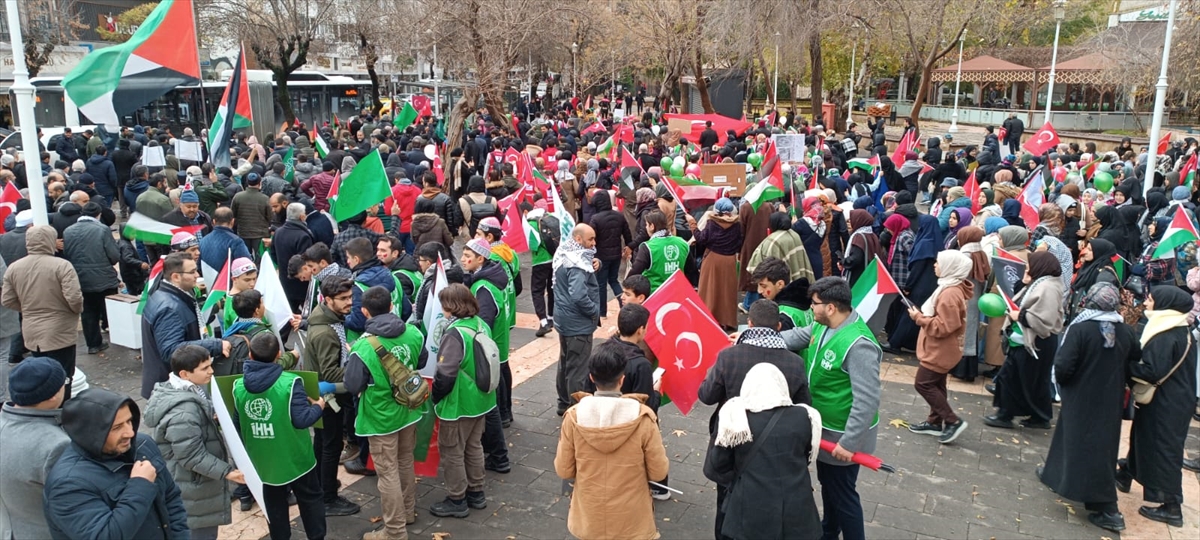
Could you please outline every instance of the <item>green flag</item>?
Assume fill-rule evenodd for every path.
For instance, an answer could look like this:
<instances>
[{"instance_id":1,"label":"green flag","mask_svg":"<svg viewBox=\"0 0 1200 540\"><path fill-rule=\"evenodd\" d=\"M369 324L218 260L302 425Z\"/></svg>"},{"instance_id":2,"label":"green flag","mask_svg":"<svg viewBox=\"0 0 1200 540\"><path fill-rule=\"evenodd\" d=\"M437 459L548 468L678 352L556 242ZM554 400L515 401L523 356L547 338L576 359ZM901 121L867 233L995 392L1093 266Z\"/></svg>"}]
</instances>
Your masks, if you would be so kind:
<instances>
[{"instance_id":1,"label":"green flag","mask_svg":"<svg viewBox=\"0 0 1200 540\"><path fill-rule=\"evenodd\" d=\"M295 168L294 147L289 146L282 160L285 165L284 179L288 181L291 184L295 185Z\"/></svg>"},{"instance_id":2,"label":"green flag","mask_svg":"<svg viewBox=\"0 0 1200 540\"><path fill-rule=\"evenodd\" d=\"M417 119L418 115L416 109L412 106L411 102L405 102L404 107L397 114L393 122L394 126L401 129L408 127Z\"/></svg>"},{"instance_id":3,"label":"green flag","mask_svg":"<svg viewBox=\"0 0 1200 540\"><path fill-rule=\"evenodd\" d=\"M331 202L331 211L335 220L340 222L368 209L368 208L385 200L391 193L383 162L377 148L366 156L345 176L341 178L337 198Z\"/></svg>"}]
</instances>

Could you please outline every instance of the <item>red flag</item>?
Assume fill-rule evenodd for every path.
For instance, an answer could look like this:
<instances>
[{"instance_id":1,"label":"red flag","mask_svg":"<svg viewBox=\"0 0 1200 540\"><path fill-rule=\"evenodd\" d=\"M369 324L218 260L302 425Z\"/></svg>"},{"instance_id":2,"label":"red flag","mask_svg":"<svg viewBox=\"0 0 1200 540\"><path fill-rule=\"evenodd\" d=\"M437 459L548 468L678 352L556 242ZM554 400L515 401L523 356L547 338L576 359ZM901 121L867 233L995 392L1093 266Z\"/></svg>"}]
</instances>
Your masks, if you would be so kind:
<instances>
[{"instance_id":1,"label":"red flag","mask_svg":"<svg viewBox=\"0 0 1200 540\"><path fill-rule=\"evenodd\" d=\"M996 134L998 138L1000 141L1004 141L1006 139L1007 133L1007 129L1006 129L1002 127L1000 128L999 128Z\"/></svg>"},{"instance_id":2,"label":"red flag","mask_svg":"<svg viewBox=\"0 0 1200 540\"><path fill-rule=\"evenodd\" d=\"M5 233L4 222L8 216L15 213L17 202L22 198L14 182L11 181L6 184L4 188L0 193L0 234Z\"/></svg>"},{"instance_id":3,"label":"red flag","mask_svg":"<svg viewBox=\"0 0 1200 540\"><path fill-rule=\"evenodd\" d=\"M726 143L727 132L732 130L736 134L740 135L752 128L754 124L718 114L664 114L663 117L668 120L674 119L681 120L688 120L691 124L691 130L683 132L682 136L693 142L699 141L701 133L706 129L706 122L712 121L712 127L718 134L718 144L722 145Z\"/></svg>"},{"instance_id":4,"label":"red flag","mask_svg":"<svg viewBox=\"0 0 1200 540\"><path fill-rule=\"evenodd\" d=\"M525 199L526 190L522 189L498 201L498 206L504 217L502 224L503 235L501 240L518 253L525 253L530 251L526 229L527 225L518 206Z\"/></svg>"},{"instance_id":5,"label":"red flag","mask_svg":"<svg viewBox=\"0 0 1200 540\"><path fill-rule=\"evenodd\" d=\"M608 131L601 122L596 121L583 129L579 134L584 135L591 133L605 133Z\"/></svg>"},{"instance_id":6,"label":"red flag","mask_svg":"<svg viewBox=\"0 0 1200 540\"><path fill-rule=\"evenodd\" d=\"M875 168L881 167L880 166L879 154L872 154L868 160L868 164Z\"/></svg>"},{"instance_id":7,"label":"red flag","mask_svg":"<svg viewBox=\"0 0 1200 540\"><path fill-rule=\"evenodd\" d=\"M1172 136L1172 132L1168 132L1162 136L1158 142L1157 149L1157 155L1162 155L1166 153L1170 146Z\"/></svg>"},{"instance_id":8,"label":"red flag","mask_svg":"<svg viewBox=\"0 0 1200 540\"><path fill-rule=\"evenodd\" d=\"M629 167L636 167L644 173L645 172L642 168L640 163L632 157L631 152L625 150L621 152L620 166L620 170Z\"/></svg>"},{"instance_id":9,"label":"red flag","mask_svg":"<svg viewBox=\"0 0 1200 540\"><path fill-rule=\"evenodd\" d=\"M981 189L976 178L975 172L973 169L963 187L972 204L972 214L977 215L980 209L979 196Z\"/></svg>"},{"instance_id":10,"label":"red flag","mask_svg":"<svg viewBox=\"0 0 1200 540\"><path fill-rule=\"evenodd\" d=\"M1023 148L1036 156L1044 154L1058 145L1060 142L1059 136L1050 122L1046 122L1038 131L1023 144Z\"/></svg>"},{"instance_id":11,"label":"red flag","mask_svg":"<svg viewBox=\"0 0 1200 540\"><path fill-rule=\"evenodd\" d=\"M513 130L515 134L519 136L520 134L519 121L515 113L510 115L510 119Z\"/></svg>"},{"instance_id":12,"label":"red flag","mask_svg":"<svg viewBox=\"0 0 1200 540\"><path fill-rule=\"evenodd\" d=\"M665 371L662 378L662 389L672 400L683 414L688 414L698 398L698 388L709 370L715 363L718 352L730 345L729 340L681 271L677 270L643 304L651 315L645 338L648 345L659 359L659 364Z\"/></svg>"},{"instance_id":13,"label":"red flag","mask_svg":"<svg viewBox=\"0 0 1200 540\"><path fill-rule=\"evenodd\" d=\"M906 161L905 154L916 146L916 134L915 130L909 130L904 133L891 157L894 164L902 164Z\"/></svg>"},{"instance_id":14,"label":"red flag","mask_svg":"<svg viewBox=\"0 0 1200 540\"><path fill-rule=\"evenodd\" d=\"M440 147L435 153L433 161L433 169L436 175L439 186L445 186L445 173L444 166L441 156Z\"/></svg>"},{"instance_id":15,"label":"red flag","mask_svg":"<svg viewBox=\"0 0 1200 540\"><path fill-rule=\"evenodd\" d=\"M1090 180L1094 175L1096 171L1097 167L1100 162L1099 160L1093 160L1086 165L1081 169L1081 173L1085 179Z\"/></svg>"},{"instance_id":16,"label":"red flag","mask_svg":"<svg viewBox=\"0 0 1200 540\"><path fill-rule=\"evenodd\" d=\"M634 142L634 131L633 126L623 123L621 123L617 128L614 136L617 141L622 143L631 144Z\"/></svg>"},{"instance_id":17,"label":"red flag","mask_svg":"<svg viewBox=\"0 0 1200 540\"><path fill-rule=\"evenodd\" d=\"M418 112L419 118L424 117L430 117L434 115L431 107L430 98L422 94L416 94L410 97L410 102Z\"/></svg>"}]
</instances>

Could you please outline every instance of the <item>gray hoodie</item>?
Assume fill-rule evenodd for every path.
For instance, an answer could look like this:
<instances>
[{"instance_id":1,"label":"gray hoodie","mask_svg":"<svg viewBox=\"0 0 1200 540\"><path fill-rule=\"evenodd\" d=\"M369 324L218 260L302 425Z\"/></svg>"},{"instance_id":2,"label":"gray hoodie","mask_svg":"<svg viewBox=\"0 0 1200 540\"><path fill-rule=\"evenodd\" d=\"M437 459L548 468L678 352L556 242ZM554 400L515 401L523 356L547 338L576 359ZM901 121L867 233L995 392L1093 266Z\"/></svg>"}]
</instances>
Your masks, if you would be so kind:
<instances>
[{"instance_id":1,"label":"gray hoodie","mask_svg":"<svg viewBox=\"0 0 1200 540\"><path fill-rule=\"evenodd\" d=\"M61 409L45 410L18 407L7 402L0 413L0 441L4 441L0 459L0 516L0 538L47 538L51 535L46 522L42 501L44 484L52 467L71 442L60 426Z\"/></svg>"}]
</instances>

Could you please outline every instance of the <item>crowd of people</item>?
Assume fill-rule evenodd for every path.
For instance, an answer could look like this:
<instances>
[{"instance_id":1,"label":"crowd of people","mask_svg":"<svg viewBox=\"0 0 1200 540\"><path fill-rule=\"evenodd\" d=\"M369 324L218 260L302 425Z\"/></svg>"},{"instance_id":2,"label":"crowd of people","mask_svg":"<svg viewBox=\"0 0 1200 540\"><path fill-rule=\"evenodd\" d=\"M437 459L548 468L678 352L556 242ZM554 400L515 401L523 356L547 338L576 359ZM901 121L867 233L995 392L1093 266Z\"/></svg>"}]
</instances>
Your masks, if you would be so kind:
<instances>
[{"instance_id":1,"label":"crowd of people","mask_svg":"<svg viewBox=\"0 0 1200 540\"><path fill-rule=\"evenodd\" d=\"M575 99L522 103L510 119L482 108L471 115L440 171L429 154L446 142L445 125L427 116L406 127L369 110L341 125L292 125L265 141L242 134L231 144L231 168L175 157L169 128L124 129L111 150L90 133L65 135L54 164L43 154L50 225L34 225L28 200L20 201L0 237L0 358L13 366L0 437L31 449L0 456L4 536L70 538L161 534L213 538L231 519L230 498L249 511L255 502L214 421L213 376L243 375L231 389L235 426L264 485L261 500L272 538L289 538L288 505L297 504L307 536L324 538L327 518L361 511L341 493L338 471L379 476L383 527L365 538L407 538L406 525L416 521L414 455L424 455L418 427L436 417L445 498L427 510L435 517L462 517L486 508L485 471L510 472L505 430L513 423L510 335L526 279L538 323L537 337L558 334L557 414L564 417L554 470L575 483L567 527L580 538L654 538L653 500L669 499L668 466L656 415L663 399L657 357L644 338L652 314L641 304L678 271L692 283L717 324L734 335L698 388L699 401L714 405L704 474L717 484L716 538L865 537L854 454L875 451L883 354L915 354L920 364L912 383L931 411L908 428L952 445L968 426L949 403L947 379L990 378L996 411L982 423L1006 429L1056 429L1040 479L1060 496L1085 503L1091 523L1117 532L1125 527L1115 497L1135 480L1144 487L1143 517L1180 527L1185 444L1197 397L1195 314L1200 311L1200 277L1194 239L1157 249L1179 215L1194 225L1197 193L1180 175L1198 142L1180 141L1149 167L1127 140L1111 152L1065 144L1040 155L1004 150L990 126L982 145L957 149L938 136L892 161L881 118L837 134L820 120L772 112L743 132L719 133L710 125L692 142L653 111L618 120L605 100L596 111ZM96 388L72 394L78 327L90 355L107 350L105 298L118 292L142 296L142 408L126 396ZM756 162L780 133L804 136L811 159L780 166L787 193L775 202L692 195L663 161L746 164L748 188L774 174ZM330 189L375 150L383 159L391 196L354 216L333 219ZM854 285L881 266L901 289L873 313L858 313ZM257 283L268 254L293 315L273 321ZM530 244L530 270L503 238L511 220L524 220L539 240ZM1022 188L1039 174L1047 180L1036 224L1024 218ZM527 153L548 184L528 187L505 150ZM174 236L152 240L127 228L130 215L166 225ZM24 186L23 162L5 158L0 183ZM985 313L981 301L994 291L1011 295L1002 314ZM1133 418L1128 455L1118 460L1122 416ZM141 153L157 145L166 151L165 167L145 166ZM1135 381L1158 390L1135 405L1125 391ZM319 392L310 396L294 369L317 372ZM209 270L228 269L229 287L218 296ZM814 462L824 508L817 510L808 466ZM431 295L446 322L426 328ZM628 127L633 143L608 150L614 134ZM617 322L612 337L595 341L603 317ZM518 192L529 194L508 210L499 201ZM427 383L414 376L433 360ZM185 128L180 139L204 141Z\"/></svg>"}]
</instances>

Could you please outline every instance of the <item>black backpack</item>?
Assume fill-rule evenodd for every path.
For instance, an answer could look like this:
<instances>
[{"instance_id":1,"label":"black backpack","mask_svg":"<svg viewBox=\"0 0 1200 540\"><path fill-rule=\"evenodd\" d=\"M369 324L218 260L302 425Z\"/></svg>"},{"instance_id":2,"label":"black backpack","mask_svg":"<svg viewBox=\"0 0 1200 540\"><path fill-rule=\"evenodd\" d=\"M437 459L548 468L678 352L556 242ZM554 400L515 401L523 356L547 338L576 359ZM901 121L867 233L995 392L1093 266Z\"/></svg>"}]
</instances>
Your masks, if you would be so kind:
<instances>
[{"instance_id":1,"label":"black backpack","mask_svg":"<svg viewBox=\"0 0 1200 540\"><path fill-rule=\"evenodd\" d=\"M488 217L495 217L499 219L499 212L494 198L489 195L485 195L484 201L479 203L472 202L469 206L471 212L471 216L469 224L470 233L472 237L475 235L479 222Z\"/></svg>"},{"instance_id":2,"label":"black backpack","mask_svg":"<svg viewBox=\"0 0 1200 540\"><path fill-rule=\"evenodd\" d=\"M549 254L555 254L561 240L561 223L555 216L547 214L541 217L538 221L538 232L541 238L542 245Z\"/></svg>"}]
</instances>

